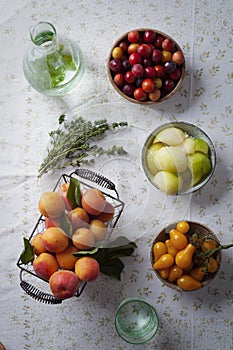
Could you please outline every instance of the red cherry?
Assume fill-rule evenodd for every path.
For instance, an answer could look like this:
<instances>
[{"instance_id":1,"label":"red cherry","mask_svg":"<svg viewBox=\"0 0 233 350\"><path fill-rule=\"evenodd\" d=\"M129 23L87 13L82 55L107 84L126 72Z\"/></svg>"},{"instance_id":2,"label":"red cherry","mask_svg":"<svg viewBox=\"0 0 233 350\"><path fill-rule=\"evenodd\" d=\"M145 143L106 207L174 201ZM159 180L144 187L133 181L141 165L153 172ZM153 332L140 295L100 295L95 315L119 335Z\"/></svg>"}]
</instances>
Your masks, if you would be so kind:
<instances>
[{"instance_id":1,"label":"red cherry","mask_svg":"<svg viewBox=\"0 0 233 350\"><path fill-rule=\"evenodd\" d=\"M116 85L120 87L124 85L125 81L124 76L122 73L119 73L115 75L113 79Z\"/></svg>"},{"instance_id":2,"label":"red cherry","mask_svg":"<svg viewBox=\"0 0 233 350\"><path fill-rule=\"evenodd\" d=\"M147 93L140 87L139 87L135 89L134 92L134 97L136 100L143 101L147 99Z\"/></svg>"},{"instance_id":3,"label":"red cherry","mask_svg":"<svg viewBox=\"0 0 233 350\"><path fill-rule=\"evenodd\" d=\"M141 44L138 48L137 50L138 54L142 57L148 57L150 56L152 51L151 47L147 44Z\"/></svg>"},{"instance_id":4,"label":"red cherry","mask_svg":"<svg viewBox=\"0 0 233 350\"><path fill-rule=\"evenodd\" d=\"M167 38L163 40L162 45L163 50L170 51L172 51L174 49L175 45L174 41L172 39L168 38Z\"/></svg>"},{"instance_id":5,"label":"red cherry","mask_svg":"<svg viewBox=\"0 0 233 350\"><path fill-rule=\"evenodd\" d=\"M168 76L173 80L178 80L180 78L181 74L181 70L179 68L176 68L176 70Z\"/></svg>"},{"instance_id":6,"label":"red cherry","mask_svg":"<svg viewBox=\"0 0 233 350\"><path fill-rule=\"evenodd\" d=\"M139 41L140 37L138 31L134 30L133 30L129 32L128 35L128 41L132 43L137 43Z\"/></svg>"},{"instance_id":7,"label":"red cherry","mask_svg":"<svg viewBox=\"0 0 233 350\"><path fill-rule=\"evenodd\" d=\"M156 73L153 67L149 66L151 67L146 67L145 70L145 77L153 79L154 77L155 79Z\"/></svg>"},{"instance_id":8,"label":"red cherry","mask_svg":"<svg viewBox=\"0 0 233 350\"><path fill-rule=\"evenodd\" d=\"M136 64L132 67L131 71L134 76L134 77L138 78L143 76L144 72L144 69L142 65L140 64Z\"/></svg>"},{"instance_id":9,"label":"red cherry","mask_svg":"<svg viewBox=\"0 0 233 350\"><path fill-rule=\"evenodd\" d=\"M162 65L156 65L154 68L156 75L156 77L164 78L165 77L164 68Z\"/></svg>"},{"instance_id":10,"label":"red cherry","mask_svg":"<svg viewBox=\"0 0 233 350\"><path fill-rule=\"evenodd\" d=\"M146 79L144 79L142 83L142 88L146 93L150 93L154 91L155 86L153 80L148 78Z\"/></svg>"},{"instance_id":11,"label":"red cherry","mask_svg":"<svg viewBox=\"0 0 233 350\"><path fill-rule=\"evenodd\" d=\"M133 52L129 57L129 61L132 66L135 64L141 64L142 60L141 56L136 52Z\"/></svg>"},{"instance_id":12,"label":"red cherry","mask_svg":"<svg viewBox=\"0 0 233 350\"><path fill-rule=\"evenodd\" d=\"M145 42L150 43L154 42L156 38L156 33L152 30L146 30L144 33L144 34L143 38Z\"/></svg>"},{"instance_id":13,"label":"red cherry","mask_svg":"<svg viewBox=\"0 0 233 350\"><path fill-rule=\"evenodd\" d=\"M136 80L136 79L132 72L131 71L127 71L124 75L125 82L131 84L133 84Z\"/></svg>"}]
</instances>

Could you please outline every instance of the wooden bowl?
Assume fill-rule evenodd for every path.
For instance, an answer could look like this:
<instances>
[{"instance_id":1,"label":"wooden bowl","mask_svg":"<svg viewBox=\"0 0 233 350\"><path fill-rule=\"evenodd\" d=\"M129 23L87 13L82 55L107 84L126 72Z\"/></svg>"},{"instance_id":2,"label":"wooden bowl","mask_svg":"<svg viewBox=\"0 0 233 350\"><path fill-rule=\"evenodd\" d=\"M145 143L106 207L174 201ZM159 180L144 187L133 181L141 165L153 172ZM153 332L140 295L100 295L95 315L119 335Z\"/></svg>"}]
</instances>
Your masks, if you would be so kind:
<instances>
[{"instance_id":1,"label":"wooden bowl","mask_svg":"<svg viewBox=\"0 0 233 350\"><path fill-rule=\"evenodd\" d=\"M158 273L153 267L154 260L153 255L153 245L157 242L165 242L169 237L169 230L176 228L177 223L172 223L161 231L152 242L150 253L150 259L153 270L158 279L166 286L177 291L181 291L186 292L186 291L182 289L174 282L170 282L167 280L162 278ZM208 236L215 240L217 243L217 245L220 245L220 241L212 230L206 226L200 223L189 221L187 221L190 227L188 235L190 236L196 232L198 233L198 237L200 238ZM202 285L201 289L208 285L213 281L217 274L221 265L222 256L220 250L212 256L217 260L218 264L218 270L213 273L206 274L201 284Z\"/></svg>"},{"instance_id":2,"label":"wooden bowl","mask_svg":"<svg viewBox=\"0 0 233 350\"><path fill-rule=\"evenodd\" d=\"M122 90L122 87L117 86L114 81L114 74L110 68L110 62L112 58L113 60L112 54L112 50L116 47L123 41L124 41L130 44L127 38L129 31L117 39L113 45L108 56L107 63L107 74L110 82L113 87L117 93L119 93L122 97L131 102L139 104L147 105L159 103L169 99L172 96L178 91L184 78L185 74L185 61L179 66L181 70L181 74L178 80L175 81L176 84L172 91L168 92L163 92L158 100L154 101L150 100L149 97L144 101L140 101L131 96L126 95ZM172 39L175 45L175 49L171 52L179 51L183 52L181 48L177 42L170 36L160 31L155 29L140 28L138 29L132 29L139 32L141 38L146 30L150 30L154 31L158 35L164 37L164 39L168 38ZM125 53L126 58L128 58L130 54ZM155 63L152 65L154 66L157 64ZM162 65L166 62L162 63Z\"/></svg>"}]
</instances>

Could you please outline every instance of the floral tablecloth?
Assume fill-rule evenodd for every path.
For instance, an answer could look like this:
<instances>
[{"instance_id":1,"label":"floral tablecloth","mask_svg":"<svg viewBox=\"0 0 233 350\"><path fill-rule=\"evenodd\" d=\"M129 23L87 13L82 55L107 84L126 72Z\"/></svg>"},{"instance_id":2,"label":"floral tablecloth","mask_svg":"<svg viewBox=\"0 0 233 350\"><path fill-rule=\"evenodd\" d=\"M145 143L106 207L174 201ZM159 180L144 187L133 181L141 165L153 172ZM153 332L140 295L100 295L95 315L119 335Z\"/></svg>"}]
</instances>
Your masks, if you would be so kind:
<instances>
[{"instance_id":1,"label":"floral tablecloth","mask_svg":"<svg viewBox=\"0 0 233 350\"><path fill-rule=\"evenodd\" d=\"M1 188L0 277L1 281L0 292L1 323L0 338L8 350L63 350L114 349L203 350L233 350L232 327L232 250L223 251L220 271L212 283L202 290L186 293L177 292L166 287L156 277L150 264L150 246L155 235L167 224L182 219L186 219L203 223L213 230L223 244L232 243L233 223L233 169L232 156L233 152L232 59L233 38L232 33L233 2L228 0L216 1L197 0L131 1L80 1L74 0L56 1L2 0L0 4L1 74L0 106L1 110L1 161L0 184ZM19 284L19 270L15 264L23 248L23 237L29 237L38 217L37 203L40 193L54 185L60 173L47 174L38 179L37 171L45 155L49 140L49 131L58 128L58 117L63 113L70 119L80 116L92 120L104 117L113 121L127 120L129 124L128 128L113 135L102 143L124 145L128 153L126 157L106 158L95 163L94 168L115 182L121 198L127 204L118 224L117 231L138 242L133 256L124 260L125 266L120 282L102 275L93 283L89 284L80 298L72 298L59 305L47 305L34 300L24 293ZM154 28L169 34L177 41L184 50L187 66L186 76L180 89L169 101L151 106L141 106L129 103L116 93L107 79L106 64L110 48L118 37L133 28ZM142 145L151 130L167 121L187 121L200 127L212 138L217 154L217 163L214 175L205 187L191 196L163 196L150 185L143 172L141 162ZM23 75L22 60L29 43L28 27L40 21L48 21L54 24L58 32L76 41L82 49L86 64L86 70L81 84L73 93L61 98L49 98L38 93L29 86ZM140 296L152 304L157 311L160 322L158 332L150 343L136 346L125 343L116 333L114 326L114 317L118 304L128 296Z\"/></svg>"}]
</instances>

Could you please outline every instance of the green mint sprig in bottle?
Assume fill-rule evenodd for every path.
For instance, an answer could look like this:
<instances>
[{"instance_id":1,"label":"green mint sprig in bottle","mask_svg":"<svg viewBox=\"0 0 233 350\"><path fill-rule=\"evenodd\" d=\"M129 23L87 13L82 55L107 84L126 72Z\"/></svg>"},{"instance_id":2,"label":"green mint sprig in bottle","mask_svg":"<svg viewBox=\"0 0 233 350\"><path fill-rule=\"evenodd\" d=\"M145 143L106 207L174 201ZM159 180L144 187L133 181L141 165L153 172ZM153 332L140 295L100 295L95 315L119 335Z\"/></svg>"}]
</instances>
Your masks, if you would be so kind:
<instances>
[{"instance_id":1,"label":"green mint sprig in bottle","mask_svg":"<svg viewBox=\"0 0 233 350\"><path fill-rule=\"evenodd\" d=\"M54 26L48 22L40 22L29 28L31 44L25 53L23 61L23 68L24 74L27 80L32 87L39 92L48 96L57 96L64 95L74 89L81 80L84 72L84 63L82 53L78 45L73 41L67 38L58 35Z\"/></svg>"}]
</instances>

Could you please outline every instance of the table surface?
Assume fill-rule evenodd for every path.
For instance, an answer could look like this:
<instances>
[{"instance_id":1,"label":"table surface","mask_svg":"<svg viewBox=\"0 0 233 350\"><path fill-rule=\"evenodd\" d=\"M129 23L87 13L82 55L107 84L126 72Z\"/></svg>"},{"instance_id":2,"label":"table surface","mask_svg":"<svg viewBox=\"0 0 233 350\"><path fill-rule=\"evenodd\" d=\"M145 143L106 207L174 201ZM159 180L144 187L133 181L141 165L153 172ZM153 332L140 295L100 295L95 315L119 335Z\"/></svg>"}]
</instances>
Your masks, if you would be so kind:
<instances>
[{"instance_id":1,"label":"table surface","mask_svg":"<svg viewBox=\"0 0 233 350\"><path fill-rule=\"evenodd\" d=\"M188 293L175 291L166 287L156 277L150 265L150 245L156 234L169 223L184 219L200 222L213 230L223 244L232 243L233 224L232 187L233 120L232 91L232 20L233 1L178 0L150 1L90 1L0 0L1 76L0 104L2 121L1 130L1 172L0 176L1 196L1 230L0 237L1 285L0 290L1 320L0 339L5 345L7 350L40 349L49 350L94 349L109 350L134 349L136 346L125 343L115 332L114 317L117 306L125 297L140 296L156 307L160 322L157 335L149 344L137 345L138 349L178 350L233 350L232 335L232 250L223 250L220 271L212 283L204 289ZM121 199L127 204L119 221L117 232L126 234L129 239L136 239L138 247L132 256L124 259L125 266L120 282L101 274L97 281L89 284L80 298L72 298L59 305L47 305L34 300L24 293L19 284L19 270L15 264L23 248L23 237L29 237L38 217L37 202L42 191L51 189L51 185L55 184L60 172L37 177L38 168L45 155L49 140L49 132L58 127L58 117L64 113L70 121L78 115L93 121L103 117L114 121L127 120L129 127L112 135L102 145L114 143L125 147L129 156L98 160L94 166L95 170L110 178L116 184ZM110 48L117 38L131 28L155 28L172 36L184 50L187 66L187 73L180 89L169 101L151 106L141 106L127 102L114 91L107 78L106 63ZM142 170L141 153L143 143L151 130L164 123L177 120L190 122L202 128L212 138L217 154L217 163L214 176L203 189L190 196L163 196L148 183ZM40 21L52 22L59 33L76 41L82 49L86 64L86 69L81 85L72 93L64 97L54 98L44 96L32 89L24 77L22 69L23 56L29 45L28 27Z\"/></svg>"}]
</instances>

